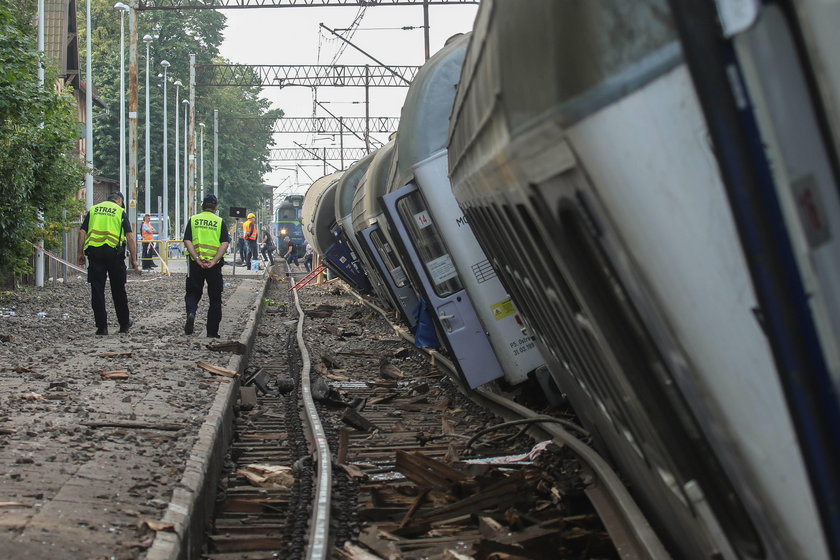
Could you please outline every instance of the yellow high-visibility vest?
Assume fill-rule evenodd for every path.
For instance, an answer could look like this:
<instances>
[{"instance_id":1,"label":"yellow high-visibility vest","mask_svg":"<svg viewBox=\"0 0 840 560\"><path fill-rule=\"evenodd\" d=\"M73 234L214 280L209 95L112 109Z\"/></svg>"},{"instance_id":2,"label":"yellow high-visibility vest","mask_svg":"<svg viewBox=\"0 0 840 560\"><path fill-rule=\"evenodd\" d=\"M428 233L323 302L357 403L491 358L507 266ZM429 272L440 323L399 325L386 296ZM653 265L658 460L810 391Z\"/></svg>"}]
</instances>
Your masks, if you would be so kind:
<instances>
[{"instance_id":1,"label":"yellow high-visibility vest","mask_svg":"<svg viewBox=\"0 0 840 560\"><path fill-rule=\"evenodd\" d=\"M192 236L192 242L199 259L204 260L211 260L216 254L221 245L220 238L223 221L220 217L209 211L204 211L189 218Z\"/></svg>"},{"instance_id":2,"label":"yellow high-visibility vest","mask_svg":"<svg viewBox=\"0 0 840 560\"><path fill-rule=\"evenodd\" d=\"M111 201L106 201L91 207L89 214L88 228L85 239L84 249L106 245L116 248L124 243L125 233L123 226L123 220L124 208Z\"/></svg>"}]
</instances>

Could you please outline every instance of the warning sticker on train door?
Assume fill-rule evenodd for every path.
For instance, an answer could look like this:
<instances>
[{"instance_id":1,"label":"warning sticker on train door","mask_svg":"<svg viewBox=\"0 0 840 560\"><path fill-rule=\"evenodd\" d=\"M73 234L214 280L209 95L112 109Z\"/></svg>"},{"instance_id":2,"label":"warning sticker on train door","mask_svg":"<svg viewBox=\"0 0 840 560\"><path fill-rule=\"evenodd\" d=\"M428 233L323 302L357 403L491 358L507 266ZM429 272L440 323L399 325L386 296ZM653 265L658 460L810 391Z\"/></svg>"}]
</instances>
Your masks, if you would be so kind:
<instances>
[{"instance_id":1,"label":"warning sticker on train door","mask_svg":"<svg viewBox=\"0 0 840 560\"><path fill-rule=\"evenodd\" d=\"M426 266L432 279L435 284L441 284L446 281L457 276L457 272L449 255L445 254L430 261L426 262Z\"/></svg>"},{"instance_id":2,"label":"warning sticker on train door","mask_svg":"<svg viewBox=\"0 0 840 560\"><path fill-rule=\"evenodd\" d=\"M516 309L510 298L495 304L491 306L491 310L493 314L495 320L499 320L516 313Z\"/></svg>"},{"instance_id":3,"label":"warning sticker on train door","mask_svg":"<svg viewBox=\"0 0 840 560\"><path fill-rule=\"evenodd\" d=\"M419 229L422 229L431 225L432 221L427 211L424 210L420 212L413 215L415 221Z\"/></svg>"}]
</instances>

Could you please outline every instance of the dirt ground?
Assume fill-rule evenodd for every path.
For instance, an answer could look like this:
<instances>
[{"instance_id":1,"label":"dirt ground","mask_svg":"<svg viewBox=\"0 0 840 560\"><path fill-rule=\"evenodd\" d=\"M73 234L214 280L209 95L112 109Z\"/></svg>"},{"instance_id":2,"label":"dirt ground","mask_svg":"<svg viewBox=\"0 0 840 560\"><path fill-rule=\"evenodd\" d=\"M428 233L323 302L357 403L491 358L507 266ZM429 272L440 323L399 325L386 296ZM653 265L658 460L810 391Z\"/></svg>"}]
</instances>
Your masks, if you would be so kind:
<instances>
[{"instance_id":1,"label":"dirt ground","mask_svg":"<svg viewBox=\"0 0 840 560\"><path fill-rule=\"evenodd\" d=\"M218 389L220 379L196 367L197 359L224 366L230 356L207 350L204 329L206 294L200 305L194 336L184 336L184 275L132 282L127 288L134 325L128 334L117 334L116 318L107 288L110 336L95 336L88 286L81 282L0 294L0 535L2 558L138 558L150 544L153 534L146 520L159 520L180 477L197 432ZM262 279L226 279L221 340L238 340L243 325L261 293ZM111 380L102 372L117 372ZM101 425L121 422L119 427Z\"/></svg>"}]
</instances>

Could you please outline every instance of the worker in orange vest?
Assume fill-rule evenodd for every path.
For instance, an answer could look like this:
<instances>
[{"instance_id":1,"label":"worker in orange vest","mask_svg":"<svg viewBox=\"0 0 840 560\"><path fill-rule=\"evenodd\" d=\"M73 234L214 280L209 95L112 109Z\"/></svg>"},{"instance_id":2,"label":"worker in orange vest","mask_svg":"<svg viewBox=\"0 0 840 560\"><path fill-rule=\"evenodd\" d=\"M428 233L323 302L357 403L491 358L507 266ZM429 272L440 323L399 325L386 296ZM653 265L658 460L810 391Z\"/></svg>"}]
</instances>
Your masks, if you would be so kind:
<instances>
[{"instance_id":1,"label":"worker in orange vest","mask_svg":"<svg viewBox=\"0 0 840 560\"><path fill-rule=\"evenodd\" d=\"M257 228L255 222L255 213L249 213L246 220L243 225L243 236L245 240L247 250L246 253L245 266L249 267L252 260L258 259L257 234Z\"/></svg>"},{"instance_id":2,"label":"worker in orange vest","mask_svg":"<svg viewBox=\"0 0 840 560\"><path fill-rule=\"evenodd\" d=\"M143 223L141 225L142 251L142 267L144 271L158 266L152 260L154 251L152 245L156 231L150 221L151 215L145 214Z\"/></svg>"}]
</instances>

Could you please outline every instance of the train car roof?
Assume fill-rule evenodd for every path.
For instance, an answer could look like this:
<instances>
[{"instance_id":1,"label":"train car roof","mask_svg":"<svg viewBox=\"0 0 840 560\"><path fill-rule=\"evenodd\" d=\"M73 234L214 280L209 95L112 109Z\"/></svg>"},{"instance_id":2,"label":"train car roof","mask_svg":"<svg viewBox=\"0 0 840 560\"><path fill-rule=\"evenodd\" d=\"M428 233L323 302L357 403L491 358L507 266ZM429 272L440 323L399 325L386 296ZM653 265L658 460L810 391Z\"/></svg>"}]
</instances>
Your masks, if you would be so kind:
<instances>
[{"instance_id":1,"label":"train car roof","mask_svg":"<svg viewBox=\"0 0 840 560\"><path fill-rule=\"evenodd\" d=\"M305 237L308 243L312 245L317 251L321 252L315 239L315 219L321 197L326 189L340 178L342 172L336 172L317 179L309 188L304 196L301 213L301 222Z\"/></svg>"},{"instance_id":2,"label":"train car roof","mask_svg":"<svg viewBox=\"0 0 840 560\"><path fill-rule=\"evenodd\" d=\"M391 185L390 179L393 175L393 161L396 154L396 143L392 140L378 151L375 155L356 191L353 202L353 215L352 220L354 231L360 231L370 225L369 221L381 213L378 198L388 192Z\"/></svg>"},{"instance_id":3,"label":"train car roof","mask_svg":"<svg viewBox=\"0 0 840 560\"><path fill-rule=\"evenodd\" d=\"M335 198L335 211L336 219L339 219L352 213L353 205L353 199L358 185L368 168L374 157L376 152L373 152L353 163L344 173L339 181Z\"/></svg>"},{"instance_id":4,"label":"train car roof","mask_svg":"<svg viewBox=\"0 0 840 560\"><path fill-rule=\"evenodd\" d=\"M401 113L400 130L409 132L397 136L398 153L397 170L398 186L406 185L413 177L412 166L426 159L446 147L448 138L449 120L469 40L470 33L452 37L447 45L433 56L422 66L410 87Z\"/></svg>"}]
</instances>

